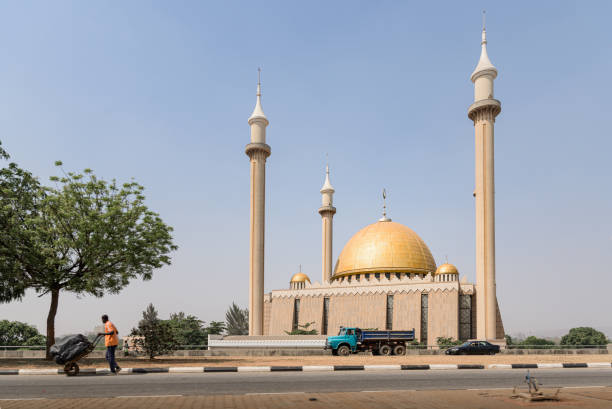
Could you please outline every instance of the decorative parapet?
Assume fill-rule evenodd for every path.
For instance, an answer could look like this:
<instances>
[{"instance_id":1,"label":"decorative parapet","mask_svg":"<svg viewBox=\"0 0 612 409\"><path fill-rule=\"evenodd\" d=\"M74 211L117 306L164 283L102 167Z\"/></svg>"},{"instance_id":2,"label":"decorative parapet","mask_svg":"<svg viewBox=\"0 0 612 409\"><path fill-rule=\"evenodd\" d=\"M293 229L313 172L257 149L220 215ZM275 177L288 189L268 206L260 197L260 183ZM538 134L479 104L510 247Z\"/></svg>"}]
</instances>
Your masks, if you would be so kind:
<instances>
[{"instance_id":1,"label":"decorative parapet","mask_svg":"<svg viewBox=\"0 0 612 409\"><path fill-rule=\"evenodd\" d=\"M461 294L468 295L474 294L474 286L470 284L461 285L457 282L424 283L416 284L401 284L388 282L390 283L373 286L357 286L353 285L343 286L339 286L331 284L326 286L322 285L309 287L299 290L275 290L270 293L271 298L267 298L265 302L269 302L274 298L314 297L325 296L359 295L378 294L398 294L403 293L448 291L449 292L456 291Z\"/></svg>"}]
</instances>

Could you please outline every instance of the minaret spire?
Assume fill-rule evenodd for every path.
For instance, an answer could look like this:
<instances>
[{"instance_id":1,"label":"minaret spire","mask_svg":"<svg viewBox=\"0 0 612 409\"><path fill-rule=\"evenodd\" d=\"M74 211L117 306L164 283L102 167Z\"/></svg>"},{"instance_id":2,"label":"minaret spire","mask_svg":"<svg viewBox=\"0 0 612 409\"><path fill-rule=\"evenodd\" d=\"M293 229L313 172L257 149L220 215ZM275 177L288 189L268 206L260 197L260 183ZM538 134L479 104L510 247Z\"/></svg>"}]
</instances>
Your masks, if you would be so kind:
<instances>
[{"instance_id":1,"label":"minaret spire","mask_svg":"<svg viewBox=\"0 0 612 409\"><path fill-rule=\"evenodd\" d=\"M249 119L249 124L251 124L251 121L254 121L258 119L266 122L266 126L268 121L263 110L261 102L261 68L258 67L258 79L256 97L256 104L254 109Z\"/></svg>"},{"instance_id":2,"label":"minaret spire","mask_svg":"<svg viewBox=\"0 0 612 409\"><path fill-rule=\"evenodd\" d=\"M333 205L333 195L336 191L331 184L329 174L329 164L326 164L326 174L324 184L320 191L322 198L322 204L318 211L322 218L322 283L331 282L332 270L332 250L333 228L333 217L336 212L336 209Z\"/></svg>"},{"instance_id":3,"label":"minaret spire","mask_svg":"<svg viewBox=\"0 0 612 409\"><path fill-rule=\"evenodd\" d=\"M479 61L476 67L471 76L472 82L475 82L478 77L484 75L488 75L495 79L498 73L496 67L492 63L489 58L487 50L487 45L485 19L485 12L483 9L483 21L481 37L481 53Z\"/></svg>"}]
</instances>

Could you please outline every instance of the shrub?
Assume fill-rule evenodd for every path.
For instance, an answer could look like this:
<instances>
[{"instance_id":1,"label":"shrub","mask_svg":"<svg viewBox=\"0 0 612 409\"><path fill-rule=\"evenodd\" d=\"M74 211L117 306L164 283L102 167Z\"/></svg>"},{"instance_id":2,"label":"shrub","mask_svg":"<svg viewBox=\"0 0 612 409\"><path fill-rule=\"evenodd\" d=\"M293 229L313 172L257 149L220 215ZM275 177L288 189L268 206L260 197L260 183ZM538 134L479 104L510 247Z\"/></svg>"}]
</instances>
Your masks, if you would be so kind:
<instances>
[{"instance_id":1,"label":"shrub","mask_svg":"<svg viewBox=\"0 0 612 409\"><path fill-rule=\"evenodd\" d=\"M605 334L590 327L578 327L570 329L569 333L562 337L561 341L561 345L570 346L601 346L606 345L608 341Z\"/></svg>"}]
</instances>

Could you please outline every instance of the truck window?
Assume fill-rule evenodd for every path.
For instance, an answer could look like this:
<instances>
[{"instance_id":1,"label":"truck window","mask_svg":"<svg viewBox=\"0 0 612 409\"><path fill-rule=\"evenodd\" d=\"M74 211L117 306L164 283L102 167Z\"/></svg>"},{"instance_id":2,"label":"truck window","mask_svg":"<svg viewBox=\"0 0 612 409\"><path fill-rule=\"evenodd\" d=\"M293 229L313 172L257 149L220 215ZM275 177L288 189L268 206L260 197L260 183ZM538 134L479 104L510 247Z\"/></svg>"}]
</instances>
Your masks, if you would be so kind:
<instances>
[{"instance_id":1,"label":"truck window","mask_svg":"<svg viewBox=\"0 0 612 409\"><path fill-rule=\"evenodd\" d=\"M351 329L350 329L348 330L347 331L347 335L353 335L354 333L355 332Z\"/></svg>"}]
</instances>

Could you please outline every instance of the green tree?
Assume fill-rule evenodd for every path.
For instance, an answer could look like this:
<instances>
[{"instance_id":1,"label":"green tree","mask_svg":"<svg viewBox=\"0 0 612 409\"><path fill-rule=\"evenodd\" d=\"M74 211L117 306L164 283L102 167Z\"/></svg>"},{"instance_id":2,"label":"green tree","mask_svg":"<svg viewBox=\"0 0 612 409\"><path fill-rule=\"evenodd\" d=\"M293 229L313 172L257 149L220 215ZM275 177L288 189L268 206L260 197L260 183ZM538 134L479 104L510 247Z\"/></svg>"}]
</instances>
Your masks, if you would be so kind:
<instances>
[{"instance_id":1,"label":"green tree","mask_svg":"<svg viewBox=\"0 0 612 409\"><path fill-rule=\"evenodd\" d=\"M137 328L132 329L131 335L135 337L132 341L136 350L142 350L151 360L157 356L169 353L177 349L179 345L175 332L169 320L160 320L152 302L143 313L143 319L140 320Z\"/></svg>"},{"instance_id":2,"label":"green tree","mask_svg":"<svg viewBox=\"0 0 612 409\"><path fill-rule=\"evenodd\" d=\"M446 348L462 344L462 341L456 340L451 337L437 337L436 340L437 345L441 348Z\"/></svg>"},{"instance_id":3,"label":"green tree","mask_svg":"<svg viewBox=\"0 0 612 409\"><path fill-rule=\"evenodd\" d=\"M17 346L26 345L31 346L44 345L46 341L45 337L39 333L35 327L23 322L16 321L0 320L0 345L5 346Z\"/></svg>"},{"instance_id":4,"label":"green tree","mask_svg":"<svg viewBox=\"0 0 612 409\"><path fill-rule=\"evenodd\" d=\"M589 327L578 327L570 329L569 333L565 335L561 338L560 344L563 345L584 346L588 345L595 346L600 346L605 345L609 342L605 334L593 328Z\"/></svg>"},{"instance_id":5,"label":"green tree","mask_svg":"<svg viewBox=\"0 0 612 409\"><path fill-rule=\"evenodd\" d=\"M234 301L229 308L226 313L226 330L228 335L248 335L249 329L249 313L247 309L241 309Z\"/></svg>"},{"instance_id":6,"label":"green tree","mask_svg":"<svg viewBox=\"0 0 612 409\"><path fill-rule=\"evenodd\" d=\"M187 315L183 312L178 312L180 313L171 314L168 321L170 324L175 334L175 338L180 345L205 345L207 338L207 332L203 321L192 315Z\"/></svg>"},{"instance_id":7,"label":"green tree","mask_svg":"<svg viewBox=\"0 0 612 409\"><path fill-rule=\"evenodd\" d=\"M506 345L510 346L515 344L515 341L511 336L506 334L505 337Z\"/></svg>"},{"instance_id":8,"label":"green tree","mask_svg":"<svg viewBox=\"0 0 612 409\"><path fill-rule=\"evenodd\" d=\"M317 335L318 331L314 328L310 328L314 323L315 322L311 322L300 325L298 324L297 328L296 328L289 332L290 331L286 331L284 332L288 335Z\"/></svg>"},{"instance_id":9,"label":"green tree","mask_svg":"<svg viewBox=\"0 0 612 409\"><path fill-rule=\"evenodd\" d=\"M212 335L222 335L223 333L226 329L225 323L224 322L216 321L211 321L209 325L209 326L206 327L206 333Z\"/></svg>"},{"instance_id":10,"label":"green tree","mask_svg":"<svg viewBox=\"0 0 612 409\"><path fill-rule=\"evenodd\" d=\"M536 349L546 349L556 345L555 342L543 338L539 338L535 336L529 336L517 344L520 346L520 349L527 349L531 348Z\"/></svg>"},{"instance_id":11,"label":"green tree","mask_svg":"<svg viewBox=\"0 0 612 409\"><path fill-rule=\"evenodd\" d=\"M172 241L172 228L166 225L157 214L147 208L142 186L133 181L120 185L114 180L108 182L98 178L87 168L82 174L70 172L50 179L55 183L55 187L44 187L28 172L12 163L0 170L0 296L0 303L23 298L27 289L33 289L41 296L50 293L51 301L47 319L47 359L51 359L48 349L55 341L55 322L60 292L64 291L101 297L106 293L117 293L134 278L151 279L154 270L170 263L169 253L177 248Z\"/></svg>"}]
</instances>

